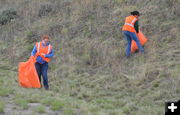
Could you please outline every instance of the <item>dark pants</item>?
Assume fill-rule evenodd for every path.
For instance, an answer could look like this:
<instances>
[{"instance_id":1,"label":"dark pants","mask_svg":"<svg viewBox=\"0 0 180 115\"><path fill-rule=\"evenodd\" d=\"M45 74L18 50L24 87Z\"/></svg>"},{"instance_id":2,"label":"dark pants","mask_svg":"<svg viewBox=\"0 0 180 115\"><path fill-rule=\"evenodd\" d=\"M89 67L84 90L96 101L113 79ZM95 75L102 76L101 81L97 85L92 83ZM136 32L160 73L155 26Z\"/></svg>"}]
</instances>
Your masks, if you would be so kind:
<instances>
[{"instance_id":1,"label":"dark pants","mask_svg":"<svg viewBox=\"0 0 180 115\"><path fill-rule=\"evenodd\" d=\"M48 83L48 75L47 77L48 63L47 62L43 64L41 64L37 62L36 61L35 66L39 77L40 83L41 81L41 74L43 78L43 84L45 89L48 89L49 88Z\"/></svg>"},{"instance_id":2,"label":"dark pants","mask_svg":"<svg viewBox=\"0 0 180 115\"><path fill-rule=\"evenodd\" d=\"M136 43L138 47L141 52L144 52L144 50L141 44L140 43L139 39L138 38L135 33L127 31L123 31L123 33L128 42L127 45L126 52L126 56L129 57L131 52L131 44L133 39Z\"/></svg>"}]
</instances>

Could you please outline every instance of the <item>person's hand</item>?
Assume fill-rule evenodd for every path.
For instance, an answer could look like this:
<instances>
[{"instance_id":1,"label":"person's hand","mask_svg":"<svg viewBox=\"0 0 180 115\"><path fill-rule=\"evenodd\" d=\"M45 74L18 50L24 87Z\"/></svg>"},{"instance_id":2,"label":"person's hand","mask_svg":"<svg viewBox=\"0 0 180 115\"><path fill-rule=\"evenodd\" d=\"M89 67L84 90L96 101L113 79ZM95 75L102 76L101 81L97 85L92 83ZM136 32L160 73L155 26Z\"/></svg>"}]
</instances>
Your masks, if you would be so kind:
<instances>
[{"instance_id":1,"label":"person's hand","mask_svg":"<svg viewBox=\"0 0 180 115\"><path fill-rule=\"evenodd\" d=\"M45 57L45 54L43 53L40 54L44 57Z\"/></svg>"},{"instance_id":2,"label":"person's hand","mask_svg":"<svg viewBox=\"0 0 180 115\"><path fill-rule=\"evenodd\" d=\"M31 59L35 59L35 56L31 55L30 57Z\"/></svg>"}]
</instances>

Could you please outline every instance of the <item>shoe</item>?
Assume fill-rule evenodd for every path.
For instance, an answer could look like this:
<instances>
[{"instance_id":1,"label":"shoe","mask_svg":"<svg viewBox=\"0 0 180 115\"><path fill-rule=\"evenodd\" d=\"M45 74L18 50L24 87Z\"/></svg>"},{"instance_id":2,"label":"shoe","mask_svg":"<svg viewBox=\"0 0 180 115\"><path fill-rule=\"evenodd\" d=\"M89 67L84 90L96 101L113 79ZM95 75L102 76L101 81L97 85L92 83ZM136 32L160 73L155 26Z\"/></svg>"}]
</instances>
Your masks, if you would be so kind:
<instances>
[{"instance_id":1,"label":"shoe","mask_svg":"<svg viewBox=\"0 0 180 115\"><path fill-rule=\"evenodd\" d=\"M50 89L45 87L45 90L49 90Z\"/></svg>"}]
</instances>

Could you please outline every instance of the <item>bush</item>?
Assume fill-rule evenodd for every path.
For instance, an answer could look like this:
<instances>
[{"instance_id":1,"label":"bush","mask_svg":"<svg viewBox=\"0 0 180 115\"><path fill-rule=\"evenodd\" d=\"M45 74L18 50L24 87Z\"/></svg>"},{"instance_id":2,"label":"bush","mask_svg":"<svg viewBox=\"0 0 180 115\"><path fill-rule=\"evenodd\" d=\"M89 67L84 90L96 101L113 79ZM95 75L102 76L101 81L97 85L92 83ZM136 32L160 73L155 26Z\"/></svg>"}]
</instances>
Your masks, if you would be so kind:
<instances>
[{"instance_id":1,"label":"bush","mask_svg":"<svg viewBox=\"0 0 180 115\"><path fill-rule=\"evenodd\" d=\"M34 47L34 44L28 44L27 46L27 50L30 51L32 51Z\"/></svg>"},{"instance_id":2,"label":"bush","mask_svg":"<svg viewBox=\"0 0 180 115\"><path fill-rule=\"evenodd\" d=\"M9 10L4 10L0 15L0 24L3 25L4 25L10 22L11 20L16 18L17 16L17 12L13 9L7 9Z\"/></svg>"},{"instance_id":3,"label":"bush","mask_svg":"<svg viewBox=\"0 0 180 115\"><path fill-rule=\"evenodd\" d=\"M64 109L63 114L66 115L73 115L74 113L72 109L69 108L65 110Z\"/></svg>"},{"instance_id":4,"label":"bush","mask_svg":"<svg viewBox=\"0 0 180 115\"><path fill-rule=\"evenodd\" d=\"M9 88L0 88L0 96L4 97L9 95L13 93L13 90Z\"/></svg>"},{"instance_id":5,"label":"bush","mask_svg":"<svg viewBox=\"0 0 180 115\"><path fill-rule=\"evenodd\" d=\"M28 31L25 33L26 35L27 40L26 38L27 43L33 43L39 41L37 39L39 38L39 34L38 36L37 32L29 30L30 31Z\"/></svg>"},{"instance_id":6,"label":"bush","mask_svg":"<svg viewBox=\"0 0 180 115\"><path fill-rule=\"evenodd\" d=\"M18 97L15 99L15 103L17 104L21 107L23 108L21 109L27 109L28 107L28 101L24 99L21 98L23 97Z\"/></svg>"},{"instance_id":7,"label":"bush","mask_svg":"<svg viewBox=\"0 0 180 115\"><path fill-rule=\"evenodd\" d=\"M43 106L38 106L36 109L37 112L40 113L45 113L45 107Z\"/></svg>"},{"instance_id":8,"label":"bush","mask_svg":"<svg viewBox=\"0 0 180 115\"><path fill-rule=\"evenodd\" d=\"M43 16L47 16L52 10L52 6L49 4L45 4L41 5L39 12L39 16L42 17Z\"/></svg>"},{"instance_id":9,"label":"bush","mask_svg":"<svg viewBox=\"0 0 180 115\"><path fill-rule=\"evenodd\" d=\"M63 108L65 104L63 102L56 100L54 100L51 104L51 109L54 110L59 110Z\"/></svg>"}]
</instances>

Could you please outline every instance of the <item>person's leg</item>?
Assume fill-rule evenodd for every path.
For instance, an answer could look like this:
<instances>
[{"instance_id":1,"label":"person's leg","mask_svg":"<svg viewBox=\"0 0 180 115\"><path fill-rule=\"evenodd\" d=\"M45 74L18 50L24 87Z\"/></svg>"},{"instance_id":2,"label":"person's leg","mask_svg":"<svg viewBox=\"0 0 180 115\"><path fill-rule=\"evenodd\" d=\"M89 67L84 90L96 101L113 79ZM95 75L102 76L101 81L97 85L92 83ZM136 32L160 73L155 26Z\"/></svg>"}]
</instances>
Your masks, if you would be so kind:
<instances>
[{"instance_id":1,"label":"person's leg","mask_svg":"<svg viewBox=\"0 0 180 115\"><path fill-rule=\"evenodd\" d=\"M37 61L35 64L36 70L41 84L41 72L42 74L41 63L40 65Z\"/></svg>"},{"instance_id":2,"label":"person's leg","mask_svg":"<svg viewBox=\"0 0 180 115\"><path fill-rule=\"evenodd\" d=\"M42 66L42 74L43 80L44 88L48 90L49 89L48 80L47 72L48 70L48 63L44 63Z\"/></svg>"},{"instance_id":3,"label":"person's leg","mask_svg":"<svg viewBox=\"0 0 180 115\"><path fill-rule=\"evenodd\" d=\"M132 40L129 32L127 31L123 31L124 36L127 40L127 45L126 52L126 56L129 57L131 52L131 44Z\"/></svg>"},{"instance_id":4,"label":"person's leg","mask_svg":"<svg viewBox=\"0 0 180 115\"><path fill-rule=\"evenodd\" d=\"M131 32L131 34L130 34L132 39L135 41L138 47L141 52L144 52L144 49L140 43L140 42L136 34L136 33Z\"/></svg>"}]
</instances>

